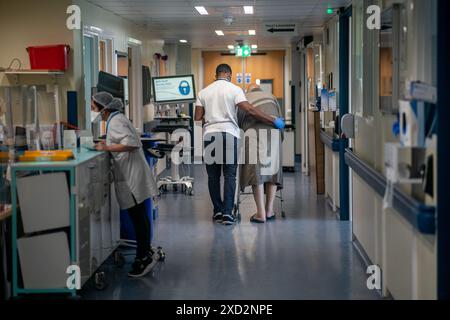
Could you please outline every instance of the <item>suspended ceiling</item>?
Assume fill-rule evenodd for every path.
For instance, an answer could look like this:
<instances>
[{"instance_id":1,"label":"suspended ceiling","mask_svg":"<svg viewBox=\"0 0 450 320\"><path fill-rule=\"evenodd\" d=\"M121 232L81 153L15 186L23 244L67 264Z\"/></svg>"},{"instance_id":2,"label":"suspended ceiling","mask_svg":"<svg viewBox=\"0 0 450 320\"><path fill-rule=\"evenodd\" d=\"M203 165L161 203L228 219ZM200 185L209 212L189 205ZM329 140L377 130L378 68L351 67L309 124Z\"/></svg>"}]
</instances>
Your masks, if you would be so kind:
<instances>
[{"instance_id":1,"label":"suspended ceiling","mask_svg":"<svg viewBox=\"0 0 450 320\"><path fill-rule=\"evenodd\" d=\"M146 28L153 37L162 39L169 43L178 43L180 39L184 39L195 48L225 49L229 44L234 44L237 39L249 44L256 44L261 48L279 48L286 47L297 40L302 36L316 32L333 16L327 13L328 8L336 9L347 6L352 2L348 0L336 0L332 1L318 0L272 0L230 1L209 0L205 1L175 0L88 0L92 3ZM254 7L254 15L244 15L243 5L250 5ZM204 6L210 15L201 15L195 10L194 6ZM233 21L232 25L226 25L224 18L233 16ZM217 36L214 30L223 30L226 36ZM256 30L256 36L248 36L248 30ZM270 25L275 25L275 33L268 32ZM288 28L281 26L277 29L276 25L284 25ZM291 26L295 26L293 32Z\"/></svg>"}]
</instances>

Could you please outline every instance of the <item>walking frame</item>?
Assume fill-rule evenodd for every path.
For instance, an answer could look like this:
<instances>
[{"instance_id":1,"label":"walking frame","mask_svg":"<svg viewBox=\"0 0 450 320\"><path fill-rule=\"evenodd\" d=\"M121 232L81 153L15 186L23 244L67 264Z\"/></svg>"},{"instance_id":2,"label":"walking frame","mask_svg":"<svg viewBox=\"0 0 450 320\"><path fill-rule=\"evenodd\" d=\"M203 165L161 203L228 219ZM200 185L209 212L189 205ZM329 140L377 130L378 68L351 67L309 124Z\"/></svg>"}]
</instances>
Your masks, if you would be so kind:
<instances>
[{"instance_id":1,"label":"walking frame","mask_svg":"<svg viewBox=\"0 0 450 320\"><path fill-rule=\"evenodd\" d=\"M235 206L233 210L234 216L239 223L242 219L241 208L241 204L248 199L253 197L253 193L250 186L245 187L244 191L241 191L240 184L240 166L238 166L236 181ZM276 193L275 198L279 200L279 207L281 214L281 218L286 218L284 207L283 188L279 188ZM250 191L247 190L250 189Z\"/></svg>"}]
</instances>

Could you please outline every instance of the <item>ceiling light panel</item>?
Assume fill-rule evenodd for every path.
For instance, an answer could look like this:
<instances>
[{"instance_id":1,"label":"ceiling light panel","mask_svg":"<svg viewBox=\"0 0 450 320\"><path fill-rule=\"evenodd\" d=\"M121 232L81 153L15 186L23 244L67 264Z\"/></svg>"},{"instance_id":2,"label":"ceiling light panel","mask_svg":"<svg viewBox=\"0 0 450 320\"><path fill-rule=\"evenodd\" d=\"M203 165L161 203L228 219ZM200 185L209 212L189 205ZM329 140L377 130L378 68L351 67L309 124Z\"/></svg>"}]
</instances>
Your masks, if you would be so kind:
<instances>
[{"instance_id":1,"label":"ceiling light panel","mask_svg":"<svg viewBox=\"0 0 450 320\"><path fill-rule=\"evenodd\" d=\"M208 12L204 6L195 6L195 8L201 16L202 15L208 15Z\"/></svg>"},{"instance_id":2,"label":"ceiling light panel","mask_svg":"<svg viewBox=\"0 0 450 320\"><path fill-rule=\"evenodd\" d=\"M244 13L248 15L249 15L254 13L254 9L253 6L246 6L242 7L244 8Z\"/></svg>"}]
</instances>

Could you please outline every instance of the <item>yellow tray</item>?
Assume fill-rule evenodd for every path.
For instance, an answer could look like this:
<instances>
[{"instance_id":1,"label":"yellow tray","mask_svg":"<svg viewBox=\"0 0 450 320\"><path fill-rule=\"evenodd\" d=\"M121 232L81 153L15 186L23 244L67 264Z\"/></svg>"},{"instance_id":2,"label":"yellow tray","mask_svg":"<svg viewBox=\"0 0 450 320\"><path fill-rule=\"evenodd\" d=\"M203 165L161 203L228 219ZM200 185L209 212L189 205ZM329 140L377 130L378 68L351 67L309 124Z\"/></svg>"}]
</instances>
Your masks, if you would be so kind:
<instances>
[{"instance_id":1,"label":"yellow tray","mask_svg":"<svg viewBox=\"0 0 450 320\"><path fill-rule=\"evenodd\" d=\"M70 150L58 150L54 151L25 151L25 153L21 156L19 156L19 162L25 162L48 161L66 161L74 158L73 152Z\"/></svg>"}]
</instances>

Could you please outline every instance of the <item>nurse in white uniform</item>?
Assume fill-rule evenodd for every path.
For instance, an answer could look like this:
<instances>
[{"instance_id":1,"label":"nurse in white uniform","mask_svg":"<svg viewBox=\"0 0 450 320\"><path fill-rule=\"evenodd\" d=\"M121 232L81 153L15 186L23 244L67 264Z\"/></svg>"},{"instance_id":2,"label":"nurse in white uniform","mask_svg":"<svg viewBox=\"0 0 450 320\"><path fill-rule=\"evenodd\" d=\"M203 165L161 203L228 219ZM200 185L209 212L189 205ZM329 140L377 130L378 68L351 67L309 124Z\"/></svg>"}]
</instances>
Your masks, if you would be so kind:
<instances>
[{"instance_id":1,"label":"nurse in white uniform","mask_svg":"<svg viewBox=\"0 0 450 320\"><path fill-rule=\"evenodd\" d=\"M144 155L139 135L127 117L122 113L123 109L123 104L121 100L106 92L99 92L93 96L91 106L93 110L100 113L102 120L107 121L106 132L106 143L100 143L96 145L96 149L100 151L107 151L111 153L114 166L114 178L115 188L119 204L122 210L128 210L135 229L137 244L137 249L135 261L132 266L132 270L127 274L131 277L141 277L147 274L156 262L151 259L150 232L150 222L146 210L144 201L156 195L157 191L156 183L152 173L148 165Z\"/></svg>"}]
</instances>

